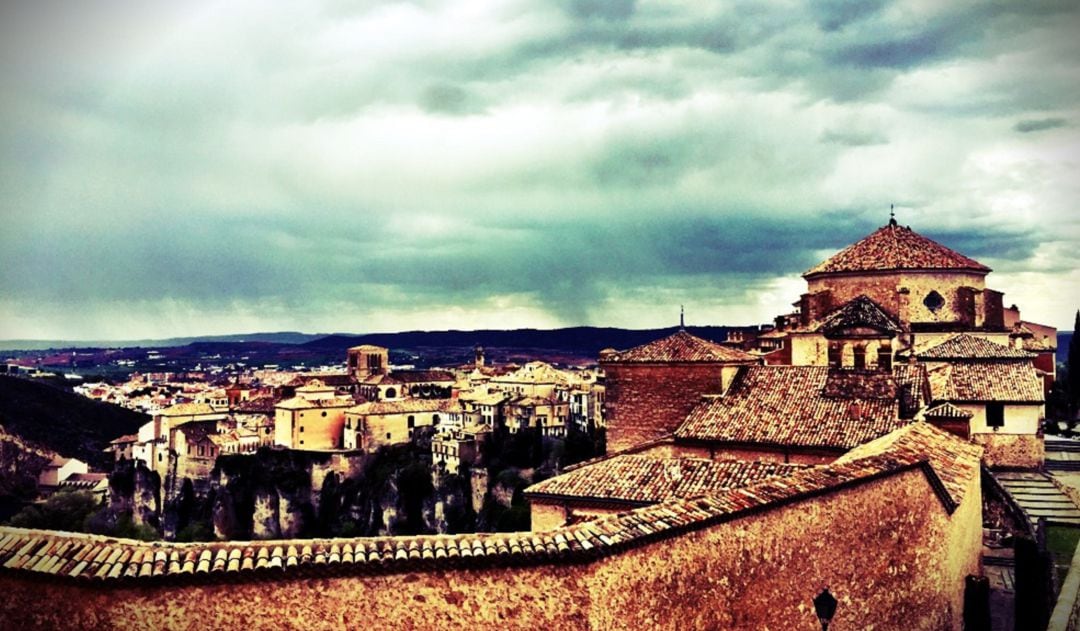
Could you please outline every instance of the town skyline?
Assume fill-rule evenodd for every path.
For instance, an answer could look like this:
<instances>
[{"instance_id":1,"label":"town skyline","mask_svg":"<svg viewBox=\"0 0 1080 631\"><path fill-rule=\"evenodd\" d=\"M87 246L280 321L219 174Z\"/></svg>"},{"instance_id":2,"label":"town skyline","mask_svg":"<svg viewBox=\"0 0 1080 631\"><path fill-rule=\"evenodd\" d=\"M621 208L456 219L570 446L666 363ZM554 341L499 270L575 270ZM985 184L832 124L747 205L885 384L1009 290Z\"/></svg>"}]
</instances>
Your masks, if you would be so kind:
<instances>
[{"instance_id":1,"label":"town skyline","mask_svg":"<svg viewBox=\"0 0 1080 631\"><path fill-rule=\"evenodd\" d=\"M344 332L592 326L651 328L677 325L679 304L686 306L687 325L767 324L806 289L798 274L888 222L892 204L899 222L994 269L988 281L1031 320L1071 329L1080 277L1080 224L1073 207L1080 191L1080 44L1074 38L1080 10L1069 2L1017 7L981 3L817 3L803 7L762 5L755 11L642 2L521 2L256 6L240 3L128 3L117 0L83 8L48 2L0 8L0 219L0 339L120 340L267 331Z\"/></svg>"}]
</instances>

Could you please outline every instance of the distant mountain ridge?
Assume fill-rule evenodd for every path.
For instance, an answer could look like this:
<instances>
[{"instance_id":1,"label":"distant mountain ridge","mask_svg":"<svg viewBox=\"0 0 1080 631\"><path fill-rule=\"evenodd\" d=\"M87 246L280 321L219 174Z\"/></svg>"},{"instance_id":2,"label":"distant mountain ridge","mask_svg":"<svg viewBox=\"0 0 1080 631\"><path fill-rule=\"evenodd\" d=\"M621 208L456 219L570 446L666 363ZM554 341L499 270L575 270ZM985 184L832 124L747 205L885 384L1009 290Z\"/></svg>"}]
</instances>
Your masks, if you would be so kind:
<instances>
[{"instance_id":1,"label":"distant mountain ridge","mask_svg":"<svg viewBox=\"0 0 1080 631\"><path fill-rule=\"evenodd\" d=\"M121 348L163 348L185 346L196 343L245 342L261 342L279 344L300 344L327 336L325 333L312 334L288 331L290 332L272 332L182 337L158 339L112 340L89 340L85 341L63 340L32 340L28 339L0 340L0 350L19 351L36 351L41 350Z\"/></svg>"},{"instance_id":2,"label":"distant mountain ridge","mask_svg":"<svg viewBox=\"0 0 1080 631\"><path fill-rule=\"evenodd\" d=\"M582 326L556 329L542 329L413 331L360 334L342 333L331 334L291 332L256 333L118 341L8 340L0 340L0 350L13 351L125 348L166 348L212 346L216 344L235 345L243 344L296 346L300 349L324 351L342 351L350 346L370 344L394 348L437 347L470 347L478 345L495 348L541 348L594 355L603 348L627 349L673 333L678 328L630 329ZM689 326L686 330L703 338L718 342L724 341L730 330L743 330L754 327L729 326ZM1057 361L1064 362L1073 331L1058 331Z\"/></svg>"},{"instance_id":3,"label":"distant mountain ridge","mask_svg":"<svg viewBox=\"0 0 1080 631\"><path fill-rule=\"evenodd\" d=\"M327 351L343 351L352 346L367 344L394 348L443 347L537 348L582 353L594 358L603 348L627 349L673 334L679 327L634 330L608 327L591 327L583 326L548 330L532 329L499 330L489 329L469 331L454 330L442 331L410 331L395 333L379 333L356 335L338 334L324 337L304 343L303 347ZM700 337L718 342L726 340L729 330L746 328L726 326L685 327L690 332Z\"/></svg>"}]
</instances>

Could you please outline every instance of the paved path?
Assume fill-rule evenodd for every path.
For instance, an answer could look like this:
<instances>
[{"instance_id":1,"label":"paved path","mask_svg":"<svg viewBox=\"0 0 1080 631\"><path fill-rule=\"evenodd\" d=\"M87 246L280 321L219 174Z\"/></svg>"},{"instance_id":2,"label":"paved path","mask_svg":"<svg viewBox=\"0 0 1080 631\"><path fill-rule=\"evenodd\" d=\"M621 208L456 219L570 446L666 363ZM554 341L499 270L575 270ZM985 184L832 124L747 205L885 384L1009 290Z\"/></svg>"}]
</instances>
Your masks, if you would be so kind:
<instances>
[{"instance_id":1,"label":"paved path","mask_svg":"<svg viewBox=\"0 0 1080 631\"><path fill-rule=\"evenodd\" d=\"M1047 436L1045 441L1046 457L1046 468L1050 471L1073 471L1080 472L1080 440Z\"/></svg>"},{"instance_id":2,"label":"paved path","mask_svg":"<svg viewBox=\"0 0 1080 631\"><path fill-rule=\"evenodd\" d=\"M994 472L994 477L1006 489L1033 524L1041 517L1045 517L1047 522L1080 526L1080 510L1073 503L1051 480L1049 475L1043 473L1027 472Z\"/></svg>"}]
</instances>

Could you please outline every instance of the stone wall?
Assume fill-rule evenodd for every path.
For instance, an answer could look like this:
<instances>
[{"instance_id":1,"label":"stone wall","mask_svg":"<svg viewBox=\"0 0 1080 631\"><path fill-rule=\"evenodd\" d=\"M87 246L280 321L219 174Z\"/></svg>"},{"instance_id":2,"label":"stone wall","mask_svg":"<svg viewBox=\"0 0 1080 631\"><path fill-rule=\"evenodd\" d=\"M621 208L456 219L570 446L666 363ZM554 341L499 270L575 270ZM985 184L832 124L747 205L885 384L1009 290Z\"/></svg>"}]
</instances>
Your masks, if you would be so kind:
<instances>
[{"instance_id":1,"label":"stone wall","mask_svg":"<svg viewBox=\"0 0 1080 631\"><path fill-rule=\"evenodd\" d=\"M609 453L618 451L671 434L683 421L704 394L720 394L722 386L721 364L707 363L635 364L610 362L600 362L606 373L606 401L607 449Z\"/></svg>"},{"instance_id":2,"label":"stone wall","mask_svg":"<svg viewBox=\"0 0 1080 631\"><path fill-rule=\"evenodd\" d=\"M900 318L903 323L962 323L970 327L983 325L983 321L976 321L976 310L983 314L987 300L982 293L985 288L985 274L952 271L932 272L908 272L854 274L819 277L808 281L808 293L813 294L823 291L831 291L831 308L835 308L861 295L867 295L888 312ZM936 291L944 300L944 304L936 310L929 309L924 302L930 291ZM908 293L899 293L901 288L906 289Z\"/></svg>"},{"instance_id":3,"label":"stone wall","mask_svg":"<svg viewBox=\"0 0 1080 631\"><path fill-rule=\"evenodd\" d=\"M0 572L0 616L9 628L131 629L273 628L290 629L394 628L401 629L521 628L598 629L817 629L811 599L826 585L840 600L833 626L838 629L960 630L964 574L978 571L979 516L977 478L959 509L949 516L921 468L912 468L815 496L734 516L730 520L632 547L589 562L539 561L537 565L511 567L454 565L436 562L423 571L343 575L261 574L262 581L242 576L229 582L175 584L133 581L110 587L39 578L31 573Z\"/></svg>"},{"instance_id":4,"label":"stone wall","mask_svg":"<svg viewBox=\"0 0 1080 631\"><path fill-rule=\"evenodd\" d=\"M1045 450L1044 441L1042 435L1023 434L987 433L985 434L972 434L971 441L984 447L983 463L988 467L995 468L1006 468L1039 469L1043 467L1045 459Z\"/></svg>"}]
</instances>

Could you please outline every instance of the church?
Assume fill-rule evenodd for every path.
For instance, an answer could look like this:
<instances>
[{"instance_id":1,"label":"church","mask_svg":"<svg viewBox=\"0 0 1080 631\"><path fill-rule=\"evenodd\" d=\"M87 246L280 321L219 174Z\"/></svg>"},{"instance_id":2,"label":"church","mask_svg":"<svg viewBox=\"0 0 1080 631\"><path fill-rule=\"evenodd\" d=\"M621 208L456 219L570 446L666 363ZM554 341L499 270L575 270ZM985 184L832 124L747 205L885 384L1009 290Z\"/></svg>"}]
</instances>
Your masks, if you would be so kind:
<instances>
[{"instance_id":1,"label":"church","mask_svg":"<svg viewBox=\"0 0 1080 631\"><path fill-rule=\"evenodd\" d=\"M815 464L831 462L847 451L911 423L925 421L984 448L983 463L992 468L1040 469L1044 460L1042 433L1046 385L1053 382L1054 329L1022 320L1017 306L1005 307L1004 294L986 286L989 267L891 220L885 225L802 274L808 288L795 304L795 311L777 317L773 329L737 348L700 339L681 329L670 337L625 351L603 350L599 361L607 374L608 452Z\"/></svg>"}]
</instances>

